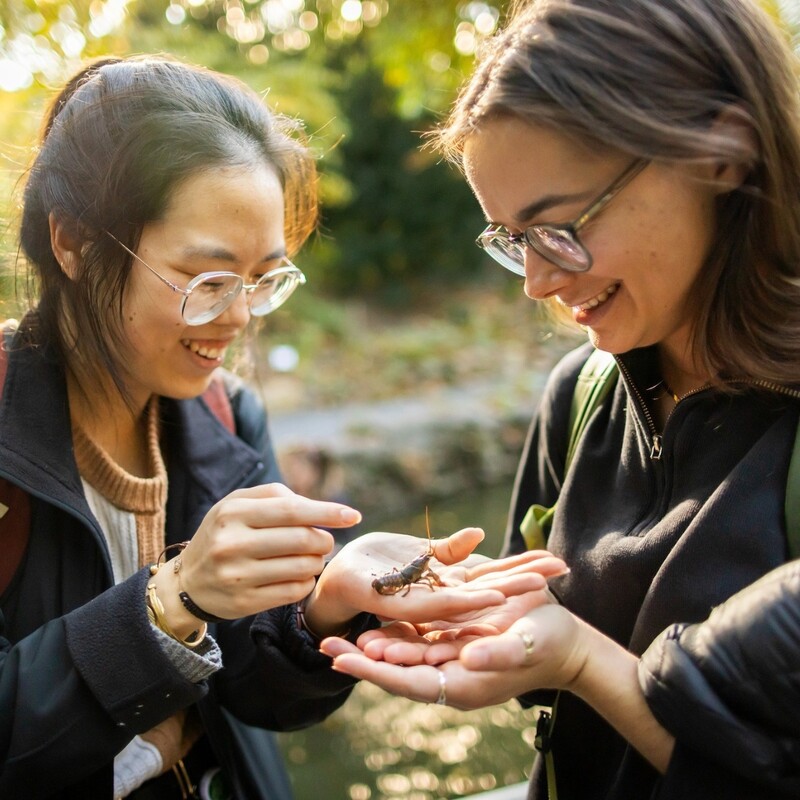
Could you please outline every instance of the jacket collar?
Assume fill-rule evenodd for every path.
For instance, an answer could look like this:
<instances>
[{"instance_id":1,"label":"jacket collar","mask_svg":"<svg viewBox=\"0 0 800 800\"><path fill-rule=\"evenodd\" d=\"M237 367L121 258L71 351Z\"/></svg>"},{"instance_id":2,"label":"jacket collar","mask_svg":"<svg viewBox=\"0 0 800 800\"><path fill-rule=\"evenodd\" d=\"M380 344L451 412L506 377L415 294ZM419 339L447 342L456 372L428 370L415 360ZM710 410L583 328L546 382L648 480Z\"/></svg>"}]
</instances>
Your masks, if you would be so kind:
<instances>
[{"instance_id":1,"label":"jacket collar","mask_svg":"<svg viewBox=\"0 0 800 800\"><path fill-rule=\"evenodd\" d=\"M69 406L64 369L48 347L31 343L18 334L12 342L7 374L0 404L0 474L31 493L69 509L92 527L96 527L85 499L73 452ZM172 400L161 398L162 428L170 486L170 506L175 500L183 510L190 510L196 503L205 508L234 489L247 484L247 478L263 468L262 455L226 429L201 398ZM176 491L186 495L181 498L174 497Z\"/></svg>"},{"instance_id":2,"label":"jacket collar","mask_svg":"<svg viewBox=\"0 0 800 800\"><path fill-rule=\"evenodd\" d=\"M0 407L0 451L3 455L0 468L5 476L35 496L48 497L63 505L74 506L83 514L90 516L74 458L65 374L62 367L51 355L48 348L33 344L18 333L14 338L8 356L8 367Z\"/></svg>"}]
</instances>

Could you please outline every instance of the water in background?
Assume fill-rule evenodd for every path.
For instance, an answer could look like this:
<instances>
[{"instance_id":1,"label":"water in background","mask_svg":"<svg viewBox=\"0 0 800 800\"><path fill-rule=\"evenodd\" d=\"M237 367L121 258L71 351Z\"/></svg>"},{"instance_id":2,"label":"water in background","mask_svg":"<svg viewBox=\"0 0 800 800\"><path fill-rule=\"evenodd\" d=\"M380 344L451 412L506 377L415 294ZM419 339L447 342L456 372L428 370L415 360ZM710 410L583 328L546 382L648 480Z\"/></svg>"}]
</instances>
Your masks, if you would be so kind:
<instances>
[{"instance_id":1,"label":"water in background","mask_svg":"<svg viewBox=\"0 0 800 800\"><path fill-rule=\"evenodd\" d=\"M297 800L438 800L460 797L524 781L533 761L534 711L520 709L516 701L472 712L412 702L391 696L368 684L359 684L343 707L324 722L308 730L279 735ZM487 536L479 551L495 557L501 548L511 486L505 486L429 506L432 536L442 536L460 528L473 525L485 529ZM375 521L365 520L364 530L381 529L425 535L425 513L423 508L411 518Z\"/></svg>"}]
</instances>

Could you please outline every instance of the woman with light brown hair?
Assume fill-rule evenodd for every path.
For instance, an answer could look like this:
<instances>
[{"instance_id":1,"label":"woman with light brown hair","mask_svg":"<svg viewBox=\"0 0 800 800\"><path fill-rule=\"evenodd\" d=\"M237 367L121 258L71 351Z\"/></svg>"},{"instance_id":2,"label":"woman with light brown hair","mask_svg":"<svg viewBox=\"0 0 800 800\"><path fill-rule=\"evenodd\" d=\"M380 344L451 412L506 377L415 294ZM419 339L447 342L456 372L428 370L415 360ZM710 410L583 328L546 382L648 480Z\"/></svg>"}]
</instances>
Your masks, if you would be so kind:
<instances>
[{"instance_id":1,"label":"woman with light brown hair","mask_svg":"<svg viewBox=\"0 0 800 800\"><path fill-rule=\"evenodd\" d=\"M697 785L698 797L783 797L755 762L732 773L728 764L716 783L702 784L711 761L695 763L684 729L674 744L649 714L636 680L636 659L671 624L704 621L710 610L787 560L787 522L783 516L789 465L800 416L800 94L797 61L785 37L754 0L532 0L522 4L491 42L435 141L464 170L489 226L478 236L479 247L523 281L530 299L546 302L588 332L590 343L567 355L553 371L520 464L505 552L520 552L548 534L547 547L567 562L570 572L549 582L559 607L541 607L496 639L463 646L417 639L407 627L363 635L364 655L334 640L323 647L335 657L335 667L421 700L436 690L435 663L445 674L451 704L470 708L522 695L524 702L553 707L540 725L538 740L546 756L536 759L529 798L554 800L655 798L678 775ZM571 413L577 385L587 383L608 391L571 447ZM628 712L654 735L644 746ZM605 379L590 376L587 365L610 365Z\"/></svg>"}]
</instances>

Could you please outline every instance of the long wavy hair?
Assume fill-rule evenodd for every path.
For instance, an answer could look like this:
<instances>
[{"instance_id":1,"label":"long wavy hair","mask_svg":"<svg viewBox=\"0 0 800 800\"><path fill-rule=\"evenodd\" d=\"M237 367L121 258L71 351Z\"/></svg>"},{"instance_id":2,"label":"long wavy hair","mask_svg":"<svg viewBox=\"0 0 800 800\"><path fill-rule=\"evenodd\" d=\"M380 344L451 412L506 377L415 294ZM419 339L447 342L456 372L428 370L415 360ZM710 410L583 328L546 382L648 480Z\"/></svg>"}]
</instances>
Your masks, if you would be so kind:
<instances>
[{"instance_id":1,"label":"long wavy hair","mask_svg":"<svg viewBox=\"0 0 800 800\"><path fill-rule=\"evenodd\" d=\"M719 197L716 236L693 292L696 309L693 344L696 362L719 382L731 377L800 383L800 87L798 61L781 29L751 0L531 0L516 3L507 25L493 37L456 102L450 116L431 141L449 158L461 165L464 143L485 121L506 115L549 127L579 140L594 142L644 158L665 162L723 162L746 166L747 178L739 189ZM750 130L755 146L713 124L722 114Z\"/></svg>"},{"instance_id":2,"label":"long wavy hair","mask_svg":"<svg viewBox=\"0 0 800 800\"><path fill-rule=\"evenodd\" d=\"M267 164L276 172L284 191L286 251L293 255L317 225L316 165L296 122L270 111L255 92L233 78L165 58L142 57L126 59L106 59L87 66L71 79L53 101L45 117L39 149L25 184L20 234L22 251L33 267L38 286L35 320L38 340L50 344L76 378L82 390L107 374L123 396L127 396L120 368L123 351L122 302L132 263L131 257L108 233L135 251L144 226L162 217L174 188L191 175L209 169ZM81 244L81 258L75 274L68 277L56 261L50 241L49 214L65 225Z\"/></svg>"}]
</instances>

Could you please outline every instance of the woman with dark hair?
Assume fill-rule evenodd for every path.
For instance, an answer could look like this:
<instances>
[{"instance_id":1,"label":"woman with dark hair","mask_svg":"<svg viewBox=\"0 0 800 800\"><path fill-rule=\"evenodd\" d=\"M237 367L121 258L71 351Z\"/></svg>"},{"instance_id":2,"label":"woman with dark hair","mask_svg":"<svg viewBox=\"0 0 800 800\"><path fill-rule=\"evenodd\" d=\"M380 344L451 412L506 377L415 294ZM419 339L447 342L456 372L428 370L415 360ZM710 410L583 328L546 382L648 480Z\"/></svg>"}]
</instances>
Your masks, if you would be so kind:
<instances>
[{"instance_id":1,"label":"woman with dark hair","mask_svg":"<svg viewBox=\"0 0 800 800\"><path fill-rule=\"evenodd\" d=\"M800 110L797 61L782 33L753 0L529 0L493 40L436 141L462 168L490 223L477 243L502 266L523 278L527 296L550 304L587 331L591 342L565 357L551 375L519 469L505 550L512 553L541 544L549 522L547 546L571 568L549 584L560 605L537 608L501 636L467 645L469 631L455 644L417 638L428 629L403 626L363 635L361 655L351 644L332 639L322 649L337 658L333 667L418 699L431 699L444 672L448 702L470 708L525 694L524 702L552 706L540 716L540 755L532 773L530 798L647 798L681 782L706 797L775 797L787 791L766 768L758 785L760 751L746 764L747 747L739 747L741 775L722 769L717 783L702 780L711 763L694 760L684 724L674 745L649 712L636 680L636 659L673 623L692 623L787 559L786 485L800 409ZM580 384L607 389L577 439L570 413ZM797 744L782 752L789 770L798 771ZM797 731L788 720L774 717L775 730ZM713 637L713 623L697 633ZM642 747L644 758L623 737Z\"/></svg>"},{"instance_id":2,"label":"woman with dark hair","mask_svg":"<svg viewBox=\"0 0 800 800\"><path fill-rule=\"evenodd\" d=\"M370 585L377 575L420 554L418 537L369 533L339 554L316 581L334 541L325 528L350 527L361 515L342 504L302 498L280 484L263 410L251 391L220 368L226 352L253 316L264 316L282 304L306 278L290 259L316 225L315 162L290 121L270 112L255 93L222 75L159 58L101 61L78 74L55 100L24 191L21 248L34 269L40 298L14 335L5 335L1 364L7 367L0 408L0 531L3 553L0 588L0 795L10 797L133 798L205 797L274 798L289 791L266 729L289 729L318 722L344 701L353 680L330 671L330 660L317 651L319 636L349 630L352 637L377 623L374 615L432 619L505 604L506 597L543 586L534 558L436 568L446 585L433 593L421 585L404 597L379 595ZM434 544L435 556L447 566L466 558L483 535L468 528Z\"/></svg>"}]
</instances>

